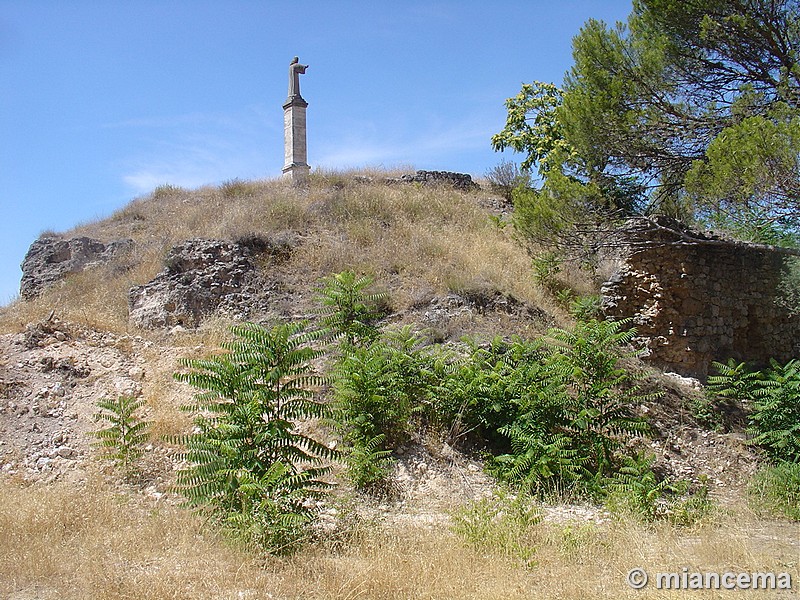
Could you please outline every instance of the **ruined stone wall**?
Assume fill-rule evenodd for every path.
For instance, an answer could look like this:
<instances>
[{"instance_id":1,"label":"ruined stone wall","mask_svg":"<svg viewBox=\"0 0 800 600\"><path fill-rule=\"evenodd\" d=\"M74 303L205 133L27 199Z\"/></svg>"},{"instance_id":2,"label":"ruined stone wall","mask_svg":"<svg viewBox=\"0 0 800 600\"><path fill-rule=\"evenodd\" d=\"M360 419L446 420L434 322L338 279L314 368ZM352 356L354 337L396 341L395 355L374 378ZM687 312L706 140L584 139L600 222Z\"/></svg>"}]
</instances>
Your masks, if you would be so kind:
<instances>
[{"instance_id":1,"label":"ruined stone wall","mask_svg":"<svg viewBox=\"0 0 800 600\"><path fill-rule=\"evenodd\" d=\"M671 222L669 227L643 219L631 221L621 237L623 251L617 256L618 269L602 289L605 314L616 317L632 317L642 342L649 352L648 361L662 368L691 376L706 377L712 360L725 361L729 358L765 365L771 357L783 362L800 355L800 318L791 316L778 302L780 284L788 255L778 249L721 240L678 229Z\"/></svg>"}]
</instances>

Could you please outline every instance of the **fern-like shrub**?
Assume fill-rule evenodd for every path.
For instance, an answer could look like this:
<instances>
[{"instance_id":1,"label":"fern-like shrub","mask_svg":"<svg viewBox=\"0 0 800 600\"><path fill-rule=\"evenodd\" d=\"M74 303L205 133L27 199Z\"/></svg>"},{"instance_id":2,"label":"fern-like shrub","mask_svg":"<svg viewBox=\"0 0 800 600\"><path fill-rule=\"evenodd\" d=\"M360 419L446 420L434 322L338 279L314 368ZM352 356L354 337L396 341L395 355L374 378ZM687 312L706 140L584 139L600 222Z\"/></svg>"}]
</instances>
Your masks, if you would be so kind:
<instances>
[{"instance_id":1,"label":"fern-like shrub","mask_svg":"<svg viewBox=\"0 0 800 600\"><path fill-rule=\"evenodd\" d=\"M607 494L603 503L615 516L649 523L658 520L666 520L677 526L693 526L700 522L711 514L713 506L708 496L708 486L704 483L693 493L689 493L689 483L685 480L660 479L653 470L655 455L641 453L631 457L623 457L621 467L606 483Z\"/></svg>"},{"instance_id":2,"label":"fern-like shrub","mask_svg":"<svg viewBox=\"0 0 800 600\"><path fill-rule=\"evenodd\" d=\"M569 313L575 318L580 321L586 321L597 318L601 311L601 297L598 295L588 295L577 297L569 303Z\"/></svg>"},{"instance_id":3,"label":"fern-like shrub","mask_svg":"<svg viewBox=\"0 0 800 600\"><path fill-rule=\"evenodd\" d=\"M334 407L335 421L344 438L350 445L364 447L377 436L382 436L383 448L393 448L409 439L413 425L413 417L420 411L428 375L427 360L416 336L408 327L397 331L389 332L366 346L353 346L348 353L343 354L334 370Z\"/></svg>"},{"instance_id":4,"label":"fern-like shrub","mask_svg":"<svg viewBox=\"0 0 800 600\"><path fill-rule=\"evenodd\" d=\"M394 462L391 458L391 450L381 449L385 439L384 435L380 434L370 440L357 442L350 447L345 456L346 471L348 478L356 489L375 495L387 495L391 490L390 477Z\"/></svg>"},{"instance_id":5,"label":"fern-like shrub","mask_svg":"<svg viewBox=\"0 0 800 600\"><path fill-rule=\"evenodd\" d=\"M177 486L189 505L207 513L247 542L270 553L285 554L295 550L307 535L307 527L314 515L313 500L322 496L330 485L321 479L330 470L323 462L332 457L332 450L297 429L297 420L327 417L326 406L316 399L314 389L323 384L323 378L315 372L312 363L322 352L312 346L322 333L307 331L305 321L268 328L249 323L232 327L235 340L223 345L228 352L212 358L181 361L191 370L174 375L176 379L189 384L198 390L193 403L182 408L195 414L195 431L177 440L186 446L182 457L189 465L177 475Z\"/></svg>"},{"instance_id":6,"label":"fern-like shrub","mask_svg":"<svg viewBox=\"0 0 800 600\"><path fill-rule=\"evenodd\" d=\"M373 285L373 279L368 276L357 276L353 271L345 271L325 278L321 289L318 295L320 320L334 339L341 339L344 349L366 345L378 337L378 330L375 323L384 313L380 305L387 299L387 294L378 292L368 293L368 289Z\"/></svg>"},{"instance_id":7,"label":"fern-like shrub","mask_svg":"<svg viewBox=\"0 0 800 600\"><path fill-rule=\"evenodd\" d=\"M770 360L770 367L762 371L749 371L744 363L737 363L731 360L726 364L716 362L712 364L720 374L708 378L709 389L721 396L748 402L750 408L748 432L753 435L752 442L761 446L773 461L800 462L800 360L793 360L782 366L775 360Z\"/></svg>"},{"instance_id":8,"label":"fern-like shrub","mask_svg":"<svg viewBox=\"0 0 800 600\"><path fill-rule=\"evenodd\" d=\"M106 458L115 462L127 476L133 474L136 461L140 458L143 452L143 446L148 438L149 422L140 419L135 414L144 404L143 400L128 396L120 396L114 400L106 399L98 401L95 405L101 410L94 414L95 422L104 422L109 425L92 433L97 440L93 445L102 449Z\"/></svg>"},{"instance_id":9,"label":"fern-like shrub","mask_svg":"<svg viewBox=\"0 0 800 600\"><path fill-rule=\"evenodd\" d=\"M620 365L621 359L634 353L625 349L635 334L633 329L625 329L627 321L579 322L573 330L553 329L539 347L539 362L514 371L519 378L512 387L515 418L499 430L510 442L511 451L496 458L494 462L495 471L500 477L541 492L574 487L593 494L601 494L605 479L617 471L623 464L623 447L628 440L647 431L646 423L631 412L635 405L657 398L659 394L645 394L636 383L636 376Z\"/></svg>"}]
</instances>

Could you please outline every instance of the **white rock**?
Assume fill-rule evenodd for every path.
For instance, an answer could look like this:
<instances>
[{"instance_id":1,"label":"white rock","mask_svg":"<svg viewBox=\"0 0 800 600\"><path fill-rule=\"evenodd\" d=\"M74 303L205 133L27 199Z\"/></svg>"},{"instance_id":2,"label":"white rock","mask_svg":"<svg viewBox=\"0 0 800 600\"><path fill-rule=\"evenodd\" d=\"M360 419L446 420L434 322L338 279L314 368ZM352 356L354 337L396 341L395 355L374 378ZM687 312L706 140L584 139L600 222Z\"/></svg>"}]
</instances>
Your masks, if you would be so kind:
<instances>
[{"instance_id":1,"label":"white rock","mask_svg":"<svg viewBox=\"0 0 800 600\"><path fill-rule=\"evenodd\" d=\"M56 451L57 455L63 458L72 458L75 453L74 449L70 448L66 446L60 446Z\"/></svg>"}]
</instances>

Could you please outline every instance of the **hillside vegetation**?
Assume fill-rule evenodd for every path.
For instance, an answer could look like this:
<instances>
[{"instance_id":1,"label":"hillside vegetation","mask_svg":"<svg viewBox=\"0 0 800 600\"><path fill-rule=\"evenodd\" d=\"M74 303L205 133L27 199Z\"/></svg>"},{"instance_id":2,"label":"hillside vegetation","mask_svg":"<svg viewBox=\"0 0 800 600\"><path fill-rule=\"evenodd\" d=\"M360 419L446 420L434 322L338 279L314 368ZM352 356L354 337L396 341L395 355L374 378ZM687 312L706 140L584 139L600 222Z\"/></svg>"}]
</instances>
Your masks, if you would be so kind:
<instances>
[{"instance_id":1,"label":"hillside vegetation","mask_svg":"<svg viewBox=\"0 0 800 600\"><path fill-rule=\"evenodd\" d=\"M187 190L164 185L105 219L57 235L134 240L135 246L124 258L70 277L33 301L18 301L0 310L0 382L7 401L0 413L0 595L18 600L31 598L666 598L665 591L630 589L624 575L636 566L650 571L771 571L797 573L800 526L771 512L774 506L751 505L746 488L758 457L742 442L741 412L709 403L701 393L644 367L626 345L630 338L621 325L590 321L577 325L552 290L572 289L571 298L594 292L600 275L570 267L536 280L528 251L516 239L502 198L488 191L384 184L385 173L315 173L307 191L287 186L284 181L232 181L216 187ZM279 279L296 301L257 318L267 327L290 322L289 330L235 329L229 320L212 316L197 329L139 330L128 323L127 291L154 278L171 246L195 237L241 240L254 237L289 236L297 242L284 263L263 263L266 274ZM204 468L202 456L213 436L248 422L258 436L265 424L291 428L291 441L307 451L307 438L321 444L305 458L312 462L327 449L359 451L314 474L337 486L314 510L321 514L320 529L289 558L253 542L270 538L249 516L246 498L233 512L223 493L209 500L208 488L186 490L211 471L187 469L187 461ZM333 416L306 404L277 418L228 410L248 394L219 389L227 376L238 377L240 389L284 398L288 375L300 377ZM304 319L340 332L325 354L318 350L321 333L302 339L314 346L272 387L246 375L288 365L268 362L265 349L281 331L302 335ZM433 298L456 294L476 301L475 308L449 317L437 332L423 324ZM147 422L146 443L130 435L131 452L121 462L96 444L115 433L106 427ZM494 427L509 431L528 451L545 438L539 431L555 422L562 435L552 439L538 464L506 442ZM129 394L143 400L143 407L131 415L106 403L106 419L98 423L96 402ZM690 491L653 472L642 450L655 452L661 466L685 470ZM499 294L532 309L515 313L479 309L481 300ZM596 495L578 495L552 458L587 476L581 487ZM241 490L265 490L270 481L285 481L273 469L254 482L237 473ZM341 319L342 291L358 290L356 319ZM181 406L201 407L222 419L225 428L194 419ZM254 467L251 451L259 448L247 437L218 438L248 449L238 464ZM181 492L198 506L213 506L203 515L181 506ZM388 418L378 426L358 411L367 406ZM527 480L517 476L532 464L543 470ZM296 516L309 507L306 502L283 505ZM614 409L607 419L597 421L596 407ZM286 415L308 416L293 430ZM58 458L65 437L74 456ZM293 531L291 518L280 521L289 536ZM271 447L290 455L280 438ZM401 370L410 378L404 383L395 374Z\"/></svg>"}]
</instances>

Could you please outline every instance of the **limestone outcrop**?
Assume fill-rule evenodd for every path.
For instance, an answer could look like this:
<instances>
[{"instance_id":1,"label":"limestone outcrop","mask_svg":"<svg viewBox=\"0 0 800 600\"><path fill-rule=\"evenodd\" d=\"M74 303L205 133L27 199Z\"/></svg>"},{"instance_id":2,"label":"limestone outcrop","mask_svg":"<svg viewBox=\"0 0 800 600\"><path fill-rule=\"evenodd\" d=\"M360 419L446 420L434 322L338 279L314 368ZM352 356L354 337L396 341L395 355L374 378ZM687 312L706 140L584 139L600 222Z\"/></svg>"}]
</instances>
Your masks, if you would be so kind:
<instances>
[{"instance_id":1,"label":"limestone outcrop","mask_svg":"<svg viewBox=\"0 0 800 600\"><path fill-rule=\"evenodd\" d=\"M667 219L632 219L621 233L617 270L602 287L603 307L607 317L631 317L652 364L685 375L703 377L707 374L711 361L725 361L729 358L765 365L771 357L783 362L800 355L800 318L781 306L779 289L791 251L772 247L731 241L690 231Z\"/></svg>"},{"instance_id":2,"label":"limestone outcrop","mask_svg":"<svg viewBox=\"0 0 800 600\"><path fill-rule=\"evenodd\" d=\"M131 288L129 295L129 318L133 324L146 328L172 327L179 325L186 327L197 327L205 316L217 313L241 319L262 308L265 294L255 262L255 256L266 253L278 258L288 256L292 244L286 240L276 241L253 238L237 242L203 239L192 239L173 247L166 257L164 270L149 283Z\"/></svg>"},{"instance_id":3,"label":"limestone outcrop","mask_svg":"<svg viewBox=\"0 0 800 600\"><path fill-rule=\"evenodd\" d=\"M28 251L21 266L23 274L20 285L20 296L26 300L37 298L42 292L67 276L108 262L121 253L132 249L133 241L129 239L116 241L106 244L98 240L86 237L79 237L68 239L44 236L33 242Z\"/></svg>"}]
</instances>

